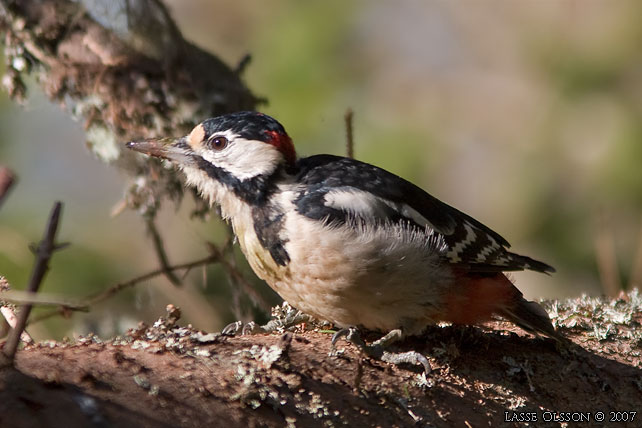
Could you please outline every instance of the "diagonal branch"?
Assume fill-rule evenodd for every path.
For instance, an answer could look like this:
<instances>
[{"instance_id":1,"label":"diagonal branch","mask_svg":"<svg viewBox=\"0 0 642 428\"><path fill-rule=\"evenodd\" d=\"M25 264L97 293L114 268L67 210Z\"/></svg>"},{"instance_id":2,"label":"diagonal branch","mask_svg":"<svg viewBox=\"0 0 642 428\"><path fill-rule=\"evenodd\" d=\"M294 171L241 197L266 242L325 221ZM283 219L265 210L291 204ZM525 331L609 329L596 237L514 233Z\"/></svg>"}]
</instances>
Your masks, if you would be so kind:
<instances>
[{"instance_id":1,"label":"diagonal branch","mask_svg":"<svg viewBox=\"0 0 642 428\"><path fill-rule=\"evenodd\" d=\"M74 305L60 305L60 307L44 313L32 318L30 324L36 323L55 316L68 314L71 311L83 311L94 305L109 299L124 289L133 287L140 283L158 276L165 274L167 270L174 272L178 270L189 270L195 267L206 265L217 262L219 258L218 254L211 254L211 255L194 261L165 268L160 268L155 270L123 282L118 283L98 293L91 295Z\"/></svg>"}]
</instances>

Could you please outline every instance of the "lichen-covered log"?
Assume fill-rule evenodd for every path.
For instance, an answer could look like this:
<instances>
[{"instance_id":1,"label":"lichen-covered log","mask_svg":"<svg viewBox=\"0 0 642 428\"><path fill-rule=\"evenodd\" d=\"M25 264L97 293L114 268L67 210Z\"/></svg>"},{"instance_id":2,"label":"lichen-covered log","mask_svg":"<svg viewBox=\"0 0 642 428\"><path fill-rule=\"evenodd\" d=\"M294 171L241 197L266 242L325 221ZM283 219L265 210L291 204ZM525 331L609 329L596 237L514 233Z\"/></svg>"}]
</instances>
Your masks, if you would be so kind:
<instances>
[{"instance_id":1,"label":"lichen-covered log","mask_svg":"<svg viewBox=\"0 0 642 428\"><path fill-rule=\"evenodd\" d=\"M51 426L52 421L66 427L102 426L121 427L192 427L215 426L238 427L481 427L640 426L640 395L642 391L642 367L639 326L642 319L642 299L636 290L612 300L585 297L561 302L546 302L556 326L570 339L569 345L558 349L553 341L536 339L508 323L490 322L487 331L479 327L432 327L421 337L410 338L395 346L402 350L416 350L429 356L433 371L427 375L415 366L400 367L364 358L354 346L342 342L332 351L331 334L312 322L286 333L237 337L207 334L181 326L175 307L168 311L168 315L151 326L142 325L123 336L104 342L93 336L77 339L75 344L51 342L29 346L18 355L16 366L22 373L0 369L0 421L16 427Z\"/></svg>"},{"instance_id":2,"label":"lichen-covered log","mask_svg":"<svg viewBox=\"0 0 642 428\"><path fill-rule=\"evenodd\" d=\"M23 82L27 74L33 75L49 98L59 103L76 118L84 122L88 147L103 161L115 164L134 177L127 199L130 205L152 216L164 195L178 201L183 191L178 177L170 170L160 167L159 163L143 161L133 153L123 151L120 143L134 138L185 134L202 119L232 111L255 108L259 101L244 85L239 75L243 66L232 69L215 57L185 40L163 4L157 0L0 0L0 30L3 34L6 71L1 82L12 98L22 102L25 98L27 85Z\"/></svg>"}]
</instances>

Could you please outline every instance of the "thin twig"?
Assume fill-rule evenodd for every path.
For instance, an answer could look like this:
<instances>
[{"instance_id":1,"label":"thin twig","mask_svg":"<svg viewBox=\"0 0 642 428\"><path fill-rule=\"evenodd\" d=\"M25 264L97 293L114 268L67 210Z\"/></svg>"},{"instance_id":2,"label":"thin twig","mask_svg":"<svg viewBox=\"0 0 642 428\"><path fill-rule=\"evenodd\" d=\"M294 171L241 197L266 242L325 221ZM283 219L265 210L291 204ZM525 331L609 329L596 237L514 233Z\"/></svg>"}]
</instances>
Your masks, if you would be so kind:
<instances>
[{"instance_id":1,"label":"thin twig","mask_svg":"<svg viewBox=\"0 0 642 428\"><path fill-rule=\"evenodd\" d=\"M232 295L232 299L231 310L233 315L236 320L244 320L244 315L241 304L241 296L242 294L238 282L235 280L227 269L224 269L224 272L229 283ZM235 269L237 268L233 253L228 253L227 257L231 266Z\"/></svg>"},{"instance_id":2,"label":"thin twig","mask_svg":"<svg viewBox=\"0 0 642 428\"><path fill-rule=\"evenodd\" d=\"M49 218L48 225L42 240L38 246L36 254L36 261L26 291L36 293L48 269L49 261L54 251L59 248L55 243L55 238L58 227L62 206L62 202L56 202L52 210ZM32 304L26 304L19 312L16 324L10 333L4 348L4 352L8 360L7 364L12 364L14 359L21 335L25 328L30 313L32 308Z\"/></svg>"},{"instance_id":3,"label":"thin twig","mask_svg":"<svg viewBox=\"0 0 642 428\"><path fill-rule=\"evenodd\" d=\"M621 282L618 268L617 257L612 229L604 213L600 212L598 218L595 239L596 260L604 292L608 297L616 297L621 290Z\"/></svg>"},{"instance_id":4,"label":"thin twig","mask_svg":"<svg viewBox=\"0 0 642 428\"><path fill-rule=\"evenodd\" d=\"M230 290L232 294L232 299L231 310L236 320L244 320L244 315L241 303L242 290L237 282L231 275L227 269L223 269L224 272L230 286ZM233 249L233 244L235 237L234 233L229 225L226 229L228 236L227 240L220 250L221 253L225 259L229 261L233 269L237 269L237 266L235 256Z\"/></svg>"},{"instance_id":5,"label":"thin twig","mask_svg":"<svg viewBox=\"0 0 642 428\"><path fill-rule=\"evenodd\" d=\"M55 295L44 293L36 293L18 290L7 290L0 293L0 300L19 305L25 305L29 304L41 306L53 306L73 308L75 310L81 310L86 307L63 296Z\"/></svg>"},{"instance_id":6,"label":"thin twig","mask_svg":"<svg viewBox=\"0 0 642 428\"><path fill-rule=\"evenodd\" d=\"M4 200L7 196L10 189L15 182L15 176L13 172L8 168L0 165L0 208Z\"/></svg>"},{"instance_id":7,"label":"thin twig","mask_svg":"<svg viewBox=\"0 0 642 428\"><path fill-rule=\"evenodd\" d=\"M157 257L164 275L174 286L181 286L181 281L169 267L169 263L162 239L152 216L145 218L148 233L151 237Z\"/></svg>"},{"instance_id":8,"label":"thin twig","mask_svg":"<svg viewBox=\"0 0 642 428\"><path fill-rule=\"evenodd\" d=\"M238 271L235 255L233 249L233 245L235 237L231 227L228 226L226 229L228 237L223 246L219 248L212 243L207 244L211 252L213 247L220 252L221 258L227 262L230 268L224 268L223 271L229 284L232 296L231 311L236 320L243 320L246 318L241 303L241 298L243 294L244 287L236 280L237 276L232 275L232 271ZM251 284L246 283L246 287L252 287ZM259 303L253 302L255 304Z\"/></svg>"},{"instance_id":9,"label":"thin twig","mask_svg":"<svg viewBox=\"0 0 642 428\"><path fill-rule=\"evenodd\" d=\"M354 158L354 148L353 125L353 121L354 113L352 109L348 108L344 116L346 129L346 154L348 158Z\"/></svg>"},{"instance_id":10,"label":"thin twig","mask_svg":"<svg viewBox=\"0 0 642 428\"><path fill-rule=\"evenodd\" d=\"M633 264L631 271L630 281L629 285L628 290L631 290L635 287L642 288L642 225L641 223L638 242L638 246Z\"/></svg>"},{"instance_id":11,"label":"thin twig","mask_svg":"<svg viewBox=\"0 0 642 428\"><path fill-rule=\"evenodd\" d=\"M252 58L251 54L247 53L241 58L241 59L237 65L234 70L235 73L239 75L243 74L252 60Z\"/></svg>"},{"instance_id":12,"label":"thin twig","mask_svg":"<svg viewBox=\"0 0 642 428\"><path fill-rule=\"evenodd\" d=\"M220 250L213 244L209 242L205 242L210 252L219 257L219 262L231 280L240 286L256 306L266 311L270 310L271 306L265 298L259 294L253 285L245 278L243 274L224 258Z\"/></svg>"},{"instance_id":13,"label":"thin twig","mask_svg":"<svg viewBox=\"0 0 642 428\"><path fill-rule=\"evenodd\" d=\"M90 307L94 305L110 298L125 288L131 288L142 282L166 273L166 269L161 268L139 276L127 281L116 284L105 290L90 296L80 302L75 306L71 306L63 305L58 308L41 314L32 318L31 324L59 315L66 315L71 311L75 311ZM210 254L209 256L192 262L167 267L171 271L175 271L184 269L188 270L199 266L213 263L218 260L218 255L214 254Z\"/></svg>"}]
</instances>

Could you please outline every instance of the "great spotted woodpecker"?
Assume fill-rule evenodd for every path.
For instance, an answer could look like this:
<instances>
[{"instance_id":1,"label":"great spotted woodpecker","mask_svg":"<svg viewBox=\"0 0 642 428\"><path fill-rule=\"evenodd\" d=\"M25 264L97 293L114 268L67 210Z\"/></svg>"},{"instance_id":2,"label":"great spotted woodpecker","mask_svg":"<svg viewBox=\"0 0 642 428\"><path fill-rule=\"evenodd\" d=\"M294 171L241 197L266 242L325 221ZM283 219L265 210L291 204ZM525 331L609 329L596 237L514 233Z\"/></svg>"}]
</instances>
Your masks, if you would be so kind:
<instances>
[{"instance_id":1,"label":"great spotted woodpecker","mask_svg":"<svg viewBox=\"0 0 642 428\"><path fill-rule=\"evenodd\" d=\"M375 166L349 158L330 155L318 155L298 159L292 141L281 124L267 115L255 112L239 112L206 120L194 128L189 135L176 139L150 139L126 144L131 149L172 161L183 171L189 185L195 186L210 203L219 205L224 218L231 222L241 248L254 272L294 307L314 317L331 322L341 327L355 326L387 332L401 330L403 335L419 334L429 325L441 321L459 324L472 324L485 321L493 314L499 314L531 332L557 337L547 314L537 303L527 301L503 272L529 269L547 274L555 271L550 265L508 251L509 243L501 236L473 218L440 201L406 180Z\"/></svg>"}]
</instances>

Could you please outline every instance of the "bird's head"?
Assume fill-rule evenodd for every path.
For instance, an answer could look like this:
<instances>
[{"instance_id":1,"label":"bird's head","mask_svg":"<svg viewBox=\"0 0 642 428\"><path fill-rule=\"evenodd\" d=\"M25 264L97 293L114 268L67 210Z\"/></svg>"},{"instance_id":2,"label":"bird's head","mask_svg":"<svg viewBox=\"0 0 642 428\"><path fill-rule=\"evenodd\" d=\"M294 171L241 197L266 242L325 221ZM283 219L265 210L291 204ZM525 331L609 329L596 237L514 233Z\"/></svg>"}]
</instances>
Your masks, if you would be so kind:
<instances>
[{"instance_id":1,"label":"bird's head","mask_svg":"<svg viewBox=\"0 0 642 428\"><path fill-rule=\"evenodd\" d=\"M182 167L192 167L205 166L203 162L224 171L241 180L272 173L278 166L293 167L296 157L295 149L290 138L281 124L271 117L261 113L248 111L233 113L208 119L199 124L186 136L179 138L162 138L128 142L128 148L153 156L167 159Z\"/></svg>"},{"instance_id":2,"label":"bird's head","mask_svg":"<svg viewBox=\"0 0 642 428\"><path fill-rule=\"evenodd\" d=\"M281 124L271 117L261 113L248 111L229 114L205 120L194 128L187 136L173 139L164 138L127 142L128 148L153 156L170 160L184 171L189 182L194 185L214 202L217 198L221 186L231 190L243 199L259 197L262 190L261 186L279 170L291 170L294 166L296 159L295 149L290 138Z\"/></svg>"}]
</instances>

